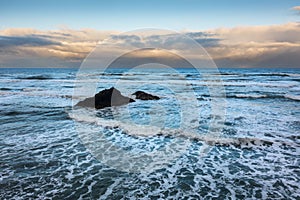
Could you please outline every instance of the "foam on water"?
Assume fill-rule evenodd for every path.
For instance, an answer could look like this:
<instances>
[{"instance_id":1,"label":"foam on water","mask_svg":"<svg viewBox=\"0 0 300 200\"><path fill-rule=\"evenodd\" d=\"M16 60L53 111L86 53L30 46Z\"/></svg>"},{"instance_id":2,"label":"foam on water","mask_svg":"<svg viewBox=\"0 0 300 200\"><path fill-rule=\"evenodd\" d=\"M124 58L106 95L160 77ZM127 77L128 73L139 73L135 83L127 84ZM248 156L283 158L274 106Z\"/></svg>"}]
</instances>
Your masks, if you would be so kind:
<instances>
[{"instance_id":1,"label":"foam on water","mask_svg":"<svg viewBox=\"0 0 300 200\"><path fill-rule=\"evenodd\" d=\"M195 133L192 129L196 128L195 124L191 123L185 127L189 127L190 131L183 129L176 129L146 125L148 126L135 124L126 123L119 121L111 119L97 118L93 110L87 109L77 109L68 115L73 119L79 122L96 125L101 127L117 129L122 129L122 132L131 136L154 137L152 136L156 136L179 137L194 141L204 142L209 145L213 146L217 145L224 146L233 146L243 148L248 148L260 146L271 146L275 145L279 146L283 145L285 146L289 146L293 148L299 148L300 145L294 142L287 141L273 140L260 138L246 137L231 137L231 138L219 136L220 137L214 137L214 134L207 133L204 135L199 133Z\"/></svg>"},{"instance_id":2,"label":"foam on water","mask_svg":"<svg viewBox=\"0 0 300 200\"><path fill-rule=\"evenodd\" d=\"M164 88L149 87L150 92L164 96L159 102L169 113L163 127L155 117L162 117L157 111L163 107L155 107L155 102L136 102L127 106L101 110L71 109L72 101L66 95L72 95L75 71L62 69L41 70L33 69L1 69L0 88L6 88L1 90L0 103L1 132L0 137L0 199L90 199L202 199L300 199L300 156L299 89L300 83L293 80L300 75L299 70L286 70L270 71L254 69L245 70L231 69L221 71L227 94L227 105L226 120L222 127L221 137L214 137L207 132L210 120L219 117L211 115L210 106L211 97L204 86L210 80L204 80L192 71L182 69L182 73L192 82L195 93L199 99L200 119L196 122L191 119L185 121L185 125L180 130L176 102ZM187 147L182 150L180 156L173 159L162 168L146 173L129 173L116 170L113 166L95 158L84 145L78 133L78 128L85 130L95 139L91 144L102 145L107 141L131 154L136 152L136 156L160 150L173 141L177 140ZM169 78L178 87L184 87L186 83L179 77L163 73L152 75L151 79ZM116 78L123 75L122 71L118 70L107 75L108 82L102 81L98 89L110 87ZM42 74L51 76L52 79L43 80L35 79L15 79L19 77L28 77ZM134 80L143 81L140 75L129 74L130 80L124 80L132 83L131 89L135 91ZM129 116L133 119L130 124L120 115L130 109ZM165 152L177 152L172 146ZM237 80L245 78L242 82L234 83L233 76ZM112 149L107 147L108 151L113 158L114 154ZM96 81L97 76L94 76L90 81ZM183 96L184 101L188 101L189 97ZM82 79L83 84L89 81ZM154 119L149 118L149 112ZM207 152L205 146L210 146ZM77 97L79 101L83 97Z\"/></svg>"}]
</instances>

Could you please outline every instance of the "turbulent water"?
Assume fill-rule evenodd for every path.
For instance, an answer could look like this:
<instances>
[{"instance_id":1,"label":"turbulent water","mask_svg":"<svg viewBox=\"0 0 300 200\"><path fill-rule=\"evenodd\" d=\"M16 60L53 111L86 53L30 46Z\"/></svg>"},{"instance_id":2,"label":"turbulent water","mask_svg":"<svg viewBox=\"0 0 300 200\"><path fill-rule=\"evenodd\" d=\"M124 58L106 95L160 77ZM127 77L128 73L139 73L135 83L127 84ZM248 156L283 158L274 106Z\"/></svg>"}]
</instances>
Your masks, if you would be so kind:
<instances>
[{"instance_id":1,"label":"turbulent water","mask_svg":"<svg viewBox=\"0 0 300 200\"><path fill-rule=\"evenodd\" d=\"M0 199L52 198L57 199L214 199L300 199L300 69L221 69L219 74L206 77L191 69L180 69L175 73L167 73L158 69L149 70L142 73L129 72L124 69L112 69L105 72L90 71L76 78L77 69L0 69ZM73 109L73 105L84 97L74 93L74 86L82 87L97 82L97 91L114 86L127 96L137 90L143 90L162 97L157 101L138 101L123 106L96 111L91 109L79 108ZM166 155L177 155L166 161L164 157L157 156L150 160L139 158L140 154L156 152L169 145L165 150ZM214 115L212 107L213 99L224 99L226 111L223 116ZM152 162L161 161L163 165L144 171L139 169L126 171L127 167L134 169L136 159L150 167ZM224 87L226 97L211 94L208 85ZM209 133L215 128L210 122L218 117L220 123L217 136ZM195 105L189 103L193 95L196 101ZM216 77L222 81L212 81ZM121 79L120 85L115 83ZM185 88L193 88L191 92ZM198 120L194 119L196 113Z\"/></svg>"}]
</instances>

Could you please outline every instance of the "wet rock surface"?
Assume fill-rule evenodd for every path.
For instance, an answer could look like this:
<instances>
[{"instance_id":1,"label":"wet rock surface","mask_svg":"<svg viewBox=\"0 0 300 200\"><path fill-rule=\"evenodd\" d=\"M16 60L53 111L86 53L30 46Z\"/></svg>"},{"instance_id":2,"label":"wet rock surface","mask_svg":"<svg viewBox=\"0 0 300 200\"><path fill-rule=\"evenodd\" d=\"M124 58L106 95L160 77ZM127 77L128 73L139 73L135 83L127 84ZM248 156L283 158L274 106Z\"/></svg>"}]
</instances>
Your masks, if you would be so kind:
<instances>
[{"instance_id":1,"label":"wet rock surface","mask_svg":"<svg viewBox=\"0 0 300 200\"><path fill-rule=\"evenodd\" d=\"M135 95L136 97L136 99L147 100L158 100L161 98L159 97L154 95L141 91L137 91L131 95Z\"/></svg>"},{"instance_id":2,"label":"wet rock surface","mask_svg":"<svg viewBox=\"0 0 300 200\"><path fill-rule=\"evenodd\" d=\"M84 100L79 102L76 106L87 107L93 108L100 109L107 107L124 105L133 102L135 102L135 100L128 97L122 95L120 91L113 87L109 88L111 89L106 89L101 91L98 93L93 97L87 98Z\"/></svg>"}]
</instances>

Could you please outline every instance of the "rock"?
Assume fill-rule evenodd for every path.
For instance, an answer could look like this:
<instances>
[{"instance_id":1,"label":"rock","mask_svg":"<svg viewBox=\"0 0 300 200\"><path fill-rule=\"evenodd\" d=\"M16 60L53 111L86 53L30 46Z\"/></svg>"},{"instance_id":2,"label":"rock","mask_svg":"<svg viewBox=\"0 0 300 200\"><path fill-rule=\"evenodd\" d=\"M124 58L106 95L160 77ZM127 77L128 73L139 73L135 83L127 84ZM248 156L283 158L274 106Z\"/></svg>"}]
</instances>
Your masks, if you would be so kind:
<instances>
[{"instance_id":1,"label":"rock","mask_svg":"<svg viewBox=\"0 0 300 200\"><path fill-rule=\"evenodd\" d=\"M123 96L120 91L116 89L113 87L109 88L111 89L106 89L101 91L98 93L93 97L87 98L84 100L76 104L76 106L87 107L89 107L99 109L106 108L104 107L118 106L130 103L130 102L134 102L136 101L128 97Z\"/></svg>"},{"instance_id":2,"label":"rock","mask_svg":"<svg viewBox=\"0 0 300 200\"><path fill-rule=\"evenodd\" d=\"M134 93L131 95L135 95L136 97L136 99L147 100L159 100L160 98L160 97L153 95L150 94L142 91L138 91Z\"/></svg>"}]
</instances>

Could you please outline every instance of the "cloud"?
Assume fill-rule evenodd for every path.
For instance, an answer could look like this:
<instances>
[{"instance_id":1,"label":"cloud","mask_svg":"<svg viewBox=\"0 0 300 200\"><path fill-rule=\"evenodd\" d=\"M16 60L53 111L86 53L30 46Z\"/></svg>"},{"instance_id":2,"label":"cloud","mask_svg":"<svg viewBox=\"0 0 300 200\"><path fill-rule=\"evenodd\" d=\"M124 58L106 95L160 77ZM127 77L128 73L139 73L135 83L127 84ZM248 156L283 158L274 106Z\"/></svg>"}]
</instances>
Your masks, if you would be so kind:
<instances>
[{"instance_id":1,"label":"cloud","mask_svg":"<svg viewBox=\"0 0 300 200\"><path fill-rule=\"evenodd\" d=\"M199 54L192 46L189 39L182 37L178 38L175 34L156 33L145 35L142 37L133 33L118 35L118 31L101 31L89 29L75 30L64 28L66 29L44 31L33 29L23 29L8 29L0 30L0 66L5 67L54 67L58 66L69 67L69 66L78 67L84 58L95 48L97 44L102 46L99 53L103 56L108 56L114 54L123 53L120 48L131 49L128 47L143 48L149 48L153 47L163 49L167 47L180 55L180 51L184 51L192 58L200 58ZM185 34L203 47L220 67L238 67L242 66L257 67L300 67L300 23L286 23L286 24L267 26L249 26L229 28L223 28L201 31L186 32ZM150 50L152 51L140 51L133 57L136 59L149 58L149 55L169 58L162 52Z\"/></svg>"},{"instance_id":2,"label":"cloud","mask_svg":"<svg viewBox=\"0 0 300 200\"><path fill-rule=\"evenodd\" d=\"M291 9L297 12L297 14L300 14L300 6L295 6Z\"/></svg>"},{"instance_id":3,"label":"cloud","mask_svg":"<svg viewBox=\"0 0 300 200\"><path fill-rule=\"evenodd\" d=\"M0 50L1 54L0 61L0 67L45 67L68 66L78 67L83 59L87 56L87 54L94 49L98 42L106 38L112 33L116 34L116 31L100 31L88 29L77 30L65 29L46 31L24 28L14 28L12 29L8 29L0 30Z\"/></svg>"},{"instance_id":4,"label":"cloud","mask_svg":"<svg viewBox=\"0 0 300 200\"><path fill-rule=\"evenodd\" d=\"M5 47L20 46L40 46L57 45L61 45L61 43L53 41L39 37L31 36L0 36L0 46L1 48Z\"/></svg>"},{"instance_id":5,"label":"cloud","mask_svg":"<svg viewBox=\"0 0 300 200\"><path fill-rule=\"evenodd\" d=\"M214 47L219 45L222 40L222 39L218 37L219 36L213 33L203 32L189 32L191 33L187 33L187 37L188 36L192 38L196 41L201 45L204 47Z\"/></svg>"},{"instance_id":6,"label":"cloud","mask_svg":"<svg viewBox=\"0 0 300 200\"><path fill-rule=\"evenodd\" d=\"M130 68L146 64L153 63L157 63L168 66L176 68L181 67L192 67L192 65L186 60L178 55L166 50L151 48L146 48L142 49L139 49L131 51L125 54L124 54L113 61L109 66L109 67L116 68L124 67L125 66Z\"/></svg>"},{"instance_id":7,"label":"cloud","mask_svg":"<svg viewBox=\"0 0 300 200\"><path fill-rule=\"evenodd\" d=\"M217 35L220 39L218 46L206 49L216 61L222 61L225 63L229 63L234 66L247 65L251 67L268 67L272 66L277 67L299 67L300 59L297 55L300 55L299 46L300 48L300 23L287 23L287 24L267 26L255 26L243 27L227 28L210 30L207 32ZM281 61L285 60L285 62Z\"/></svg>"},{"instance_id":8,"label":"cloud","mask_svg":"<svg viewBox=\"0 0 300 200\"><path fill-rule=\"evenodd\" d=\"M111 35L110 38L112 40L121 42L126 45L126 44L130 44L138 47L141 48L143 47L143 42L142 42L140 37L136 35Z\"/></svg>"}]
</instances>

